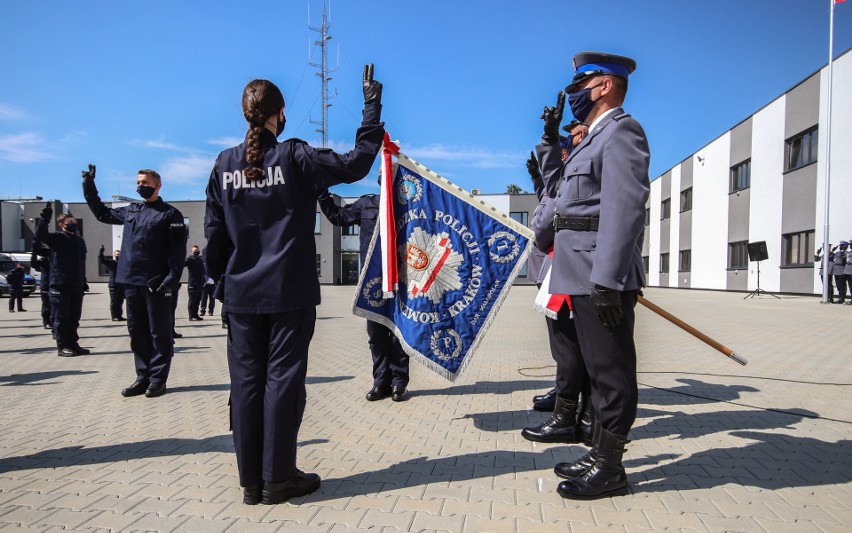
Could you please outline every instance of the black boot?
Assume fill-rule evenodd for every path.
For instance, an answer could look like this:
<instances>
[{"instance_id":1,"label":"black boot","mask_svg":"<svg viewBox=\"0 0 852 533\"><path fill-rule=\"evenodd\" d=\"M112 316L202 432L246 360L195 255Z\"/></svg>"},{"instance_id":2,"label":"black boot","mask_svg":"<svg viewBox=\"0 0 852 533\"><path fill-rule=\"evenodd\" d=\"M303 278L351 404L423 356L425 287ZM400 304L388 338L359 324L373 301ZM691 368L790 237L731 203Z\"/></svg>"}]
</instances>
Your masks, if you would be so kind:
<instances>
[{"instance_id":1,"label":"black boot","mask_svg":"<svg viewBox=\"0 0 852 533\"><path fill-rule=\"evenodd\" d=\"M588 446L592 446L594 438L594 432L595 414L590 395L581 395L582 408L578 419L577 428L578 439Z\"/></svg>"},{"instance_id":2,"label":"black boot","mask_svg":"<svg viewBox=\"0 0 852 533\"><path fill-rule=\"evenodd\" d=\"M557 396L553 415L547 420L539 426L526 428L522 430L521 435L528 440L537 442L556 443L577 443L576 424L576 420L577 402L567 400L559 396Z\"/></svg>"},{"instance_id":3,"label":"black boot","mask_svg":"<svg viewBox=\"0 0 852 533\"><path fill-rule=\"evenodd\" d=\"M545 393L533 396L533 403L536 403L541 401L547 398L554 397L556 397L555 396L557 392L557 388L554 388Z\"/></svg>"},{"instance_id":4,"label":"black boot","mask_svg":"<svg viewBox=\"0 0 852 533\"><path fill-rule=\"evenodd\" d=\"M537 395L533 397L533 409L542 412L553 412L555 408L557 389L555 388L542 395Z\"/></svg>"},{"instance_id":5,"label":"black boot","mask_svg":"<svg viewBox=\"0 0 852 533\"><path fill-rule=\"evenodd\" d=\"M622 462L622 458L627 440L626 435L618 435L601 428L597 440L597 457L591 469L582 476L560 482L557 488L558 494L564 498L577 499L594 499L627 494L628 490L626 474Z\"/></svg>"},{"instance_id":6,"label":"black boot","mask_svg":"<svg viewBox=\"0 0 852 533\"><path fill-rule=\"evenodd\" d=\"M573 463L559 463L554 467L554 471L557 476L566 479L570 479L581 476L590 470L595 463L597 456L597 447L596 443L598 439L600 431L600 424L595 420L592 425L593 426L592 447L589 452Z\"/></svg>"}]
</instances>

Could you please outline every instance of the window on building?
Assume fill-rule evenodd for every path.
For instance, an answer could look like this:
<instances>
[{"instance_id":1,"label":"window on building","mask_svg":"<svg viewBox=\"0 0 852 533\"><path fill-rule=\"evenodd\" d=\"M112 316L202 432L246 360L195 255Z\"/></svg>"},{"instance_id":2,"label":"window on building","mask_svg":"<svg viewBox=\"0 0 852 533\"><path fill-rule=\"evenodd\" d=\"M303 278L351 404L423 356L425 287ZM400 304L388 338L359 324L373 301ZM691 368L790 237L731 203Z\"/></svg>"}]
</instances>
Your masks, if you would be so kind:
<instances>
[{"instance_id":1,"label":"window on building","mask_svg":"<svg viewBox=\"0 0 852 533\"><path fill-rule=\"evenodd\" d=\"M669 273L669 253L661 253L660 256L660 268L659 273Z\"/></svg>"},{"instance_id":2,"label":"window on building","mask_svg":"<svg viewBox=\"0 0 852 533\"><path fill-rule=\"evenodd\" d=\"M661 201L661 220L665 220L670 218L671 206L671 198Z\"/></svg>"},{"instance_id":3,"label":"window on building","mask_svg":"<svg viewBox=\"0 0 852 533\"><path fill-rule=\"evenodd\" d=\"M734 193L750 187L750 159L731 168L730 179L730 185L729 192Z\"/></svg>"},{"instance_id":4,"label":"window on building","mask_svg":"<svg viewBox=\"0 0 852 533\"><path fill-rule=\"evenodd\" d=\"M684 212L692 210L692 187L683 190L680 194L680 212Z\"/></svg>"},{"instance_id":5,"label":"window on building","mask_svg":"<svg viewBox=\"0 0 852 533\"><path fill-rule=\"evenodd\" d=\"M642 259L645 273L648 274L650 269L650 261L649 256L643 256Z\"/></svg>"},{"instance_id":6,"label":"window on building","mask_svg":"<svg viewBox=\"0 0 852 533\"><path fill-rule=\"evenodd\" d=\"M782 235L782 241L783 257L782 266L808 265L812 265L813 256L814 252L813 248L814 244L815 230L807 231Z\"/></svg>"},{"instance_id":7,"label":"window on building","mask_svg":"<svg viewBox=\"0 0 852 533\"><path fill-rule=\"evenodd\" d=\"M651 215L651 211L650 208L646 208L645 213L645 226L650 226Z\"/></svg>"},{"instance_id":8,"label":"window on building","mask_svg":"<svg viewBox=\"0 0 852 533\"><path fill-rule=\"evenodd\" d=\"M691 268L691 250L681 250L679 253L679 272L690 272Z\"/></svg>"},{"instance_id":9,"label":"window on building","mask_svg":"<svg viewBox=\"0 0 852 533\"><path fill-rule=\"evenodd\" d=\"M316 212L315 224L315 228L314 233L317 234L321 234L321 214L320 212Z\"/></svg>"},{"instance_id":10,"label":"window on building","mask_svg":"<svg viewBox=\"0 0 852 533\"><path fill-rule=\"evenodd\" d=\"M347 235L359 235L360 233L360 226L356 225L351 225L353 226L346 226L342 227L341 234L342 235L346 236Z\"/></svg>"},{"instance_id":11,"label":"window on building","mask_svg":"<svg viewBox=\"0 0 852 533\"><path fill-rule=\"evenodd\" d=\"M316 269L317 277L321 277L321 265L322 263L321 254L316 254Z\"/></svg>"},{"instance_id":12,"label":"window on building","mask_svg":"<svg viewBox=\"0 0 852 533\"><path fill-rule=\"evenodd\" d=\"M510 212L510 218L511 218L524 226L528 226L528 212Z\"/></svg>"},{"instance_id":13,"label":"window on building","mask_svg":"<svg viewBox=\"0 0 852 533\"><path fill-rule=\"evenodd\" d=\"M748 260L747 241L741 241L739 242L729 243L728 250L728 269L743 269L747 268Z\"/></svg>"},{"instance_id":14,"label":"window on building","mask_svg":"<svg viewBox=\"0 0 852 533\"><path fill-rule=\"evenodd\" d=\"M785 171L792 170L817 161L818 135L818 128L814 127L787 140L785 150L786 154L785 161Z\"/></svg>"}]
</instances>

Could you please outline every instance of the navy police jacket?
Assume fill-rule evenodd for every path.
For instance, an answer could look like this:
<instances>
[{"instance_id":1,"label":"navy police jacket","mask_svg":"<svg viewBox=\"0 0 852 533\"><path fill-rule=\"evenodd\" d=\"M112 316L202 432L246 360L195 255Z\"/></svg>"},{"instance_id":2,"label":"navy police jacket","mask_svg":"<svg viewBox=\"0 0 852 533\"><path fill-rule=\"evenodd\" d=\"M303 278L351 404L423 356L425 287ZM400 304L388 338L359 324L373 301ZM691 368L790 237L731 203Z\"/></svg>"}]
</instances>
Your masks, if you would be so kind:
<instances>
[{"instance_id":1,"label":"navy police jacket","mask_svg":"<svg viewBox=\"0 0 852 533\"><path fill-rule=\"evenodd\" d=\"M323 213L331 223L337 226L351 226L356 224L360 226L360 254L361 266L365 264L366 256L375 227L379 211L379 196L374 193L362 196L351 204L339 207L331 196L327 196L320 199L319 204Z\"/></svg>"},{"instance_id":2,"label":"navy police jacket","mask_svg":"<svg viewBox=\"0 0 852 533\"><path fill-rule=\"evenodd\" d=\"M117 270L118 262L113 258L106 258L103 253L104 252L99 252L99 257L98 255L99 262L105 266L109 272L108 287L115 287L115 279Z\"/></svg>"},{"instance_id":3,"label":"navy police jacket","mask_svg":"<svg viewBox=\"0 0 852 533\"><path fill-rule=\"evenodd\" d=\"M76 235L70 235L64 232L48 233L48 224L43 219L39 219L36 225L36 238L50 248L50 287L77 287L82 288L86 285L85 266L85 259L87 251L85 241Z\"/></svg>"},{"instance_id":4,"label":"navy police jacket","mask_svg":"<svg viewBox=\"0 0 852 533\"><path fill-rule=\"evenodd\" d=\"M100 222L116 225L123 225L123 235L115 281L122 284L148 287L155 290L164 282L176 290L184 264L185 247L187 238L183 215L180 211L159 198L155 202L145 203L135 203L119 208L108 208L99 197L94 180L85 180L83 184L84 196L93 214Z\"/></svg>"},{"instance_id":5,"label":"navy police jacket","mask_svg":"<svg viewBox=\"0 0 852 533\"><path fill-rule=\"evenodd\" d=\"M197 288L203 287L206 277L206 273L203 260L200 256L189 255L185 260L185 265L188 272L188 284L190 287Z\"/></svg>"},{"instance_id":6,"label":"navy police jacket","mask_svg":"<svg viewBox=\"0 0 852 533\"><path fill-rule=\"evenodd\" d=\"M340 155L331 150L314 148L299 139L290 139L279 143L271 132L264 130L261 137L264 177L255 181L244 179L243 170L247 167L245 142L222 152L216 160L207 189L205 232L208 242L205 257L209 276L220 278L225 290L223 309L229 312L256 314L270 314L312 307L320 304L320 290L316 267L315 225L317 193L339 183L354 183L368 174L381 146L384 130L380 122L381 104L365 104L362 123L357 132L354 150Z\"/></svg>"},{"instance_id":7,"label":"navy police jacket","mask_svg":"<svg viewBox=\"0 0 852 533\"><path fill-rule=\"evenodd\" d=\"M16 267L9 272L5 277L11 291L18 291L22 290L25 275L23 270Z\"/></svg>"}]
</instances>

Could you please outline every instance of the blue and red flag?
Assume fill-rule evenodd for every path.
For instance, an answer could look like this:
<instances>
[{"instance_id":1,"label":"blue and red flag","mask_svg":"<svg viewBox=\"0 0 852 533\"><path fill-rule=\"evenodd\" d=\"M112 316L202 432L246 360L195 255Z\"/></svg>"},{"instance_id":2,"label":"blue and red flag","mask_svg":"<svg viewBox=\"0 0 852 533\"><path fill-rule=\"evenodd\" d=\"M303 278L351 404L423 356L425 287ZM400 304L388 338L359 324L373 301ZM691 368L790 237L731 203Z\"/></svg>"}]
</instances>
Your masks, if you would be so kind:
<instances>
[{"instance_id":1,"label":"blue and red flag","mask_svg":"<svg viewBox=\"0 0 852 533\"><path fill-rule=\"evenodd\" d=\"M529 229L399 152L399 147L386 138L379 230L375 232L361 273L353 307L354 314L385 325L393 331L408 354L447 379L454 380L466 366L486 332L530 252L533 235ZM397 165L390 165L390 154L397 156Z\"/></svg>"}]
</instances>

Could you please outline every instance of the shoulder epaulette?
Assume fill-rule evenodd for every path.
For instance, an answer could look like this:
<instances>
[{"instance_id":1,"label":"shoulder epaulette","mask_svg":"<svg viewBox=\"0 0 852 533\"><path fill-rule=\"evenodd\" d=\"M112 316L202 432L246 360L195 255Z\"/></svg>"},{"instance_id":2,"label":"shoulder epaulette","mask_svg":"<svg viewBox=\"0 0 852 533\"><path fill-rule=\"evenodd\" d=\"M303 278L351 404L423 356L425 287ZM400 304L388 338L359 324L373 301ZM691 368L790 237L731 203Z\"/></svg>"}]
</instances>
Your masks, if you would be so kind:
<instances>
[{"instance_id":1,"label":"shoulder epaulette","mask_svg":"<svg viewBox=\"0 0 852 533\"><path fill-rule=\"evenodd\" d=\"M630 114L625 112L618 115L614 116L612 120L614 121L618 121L624 118L630 117L631 116Z\"/></svg>"}]
</instances>

